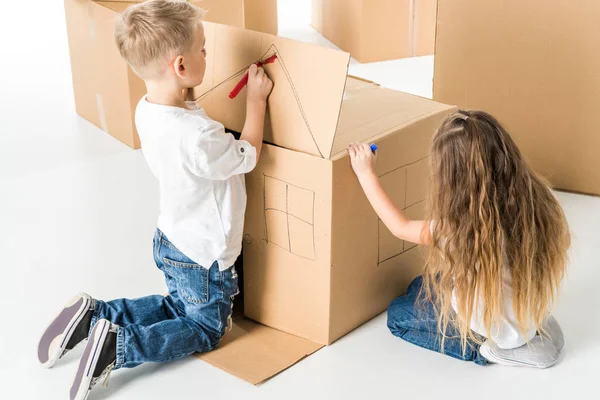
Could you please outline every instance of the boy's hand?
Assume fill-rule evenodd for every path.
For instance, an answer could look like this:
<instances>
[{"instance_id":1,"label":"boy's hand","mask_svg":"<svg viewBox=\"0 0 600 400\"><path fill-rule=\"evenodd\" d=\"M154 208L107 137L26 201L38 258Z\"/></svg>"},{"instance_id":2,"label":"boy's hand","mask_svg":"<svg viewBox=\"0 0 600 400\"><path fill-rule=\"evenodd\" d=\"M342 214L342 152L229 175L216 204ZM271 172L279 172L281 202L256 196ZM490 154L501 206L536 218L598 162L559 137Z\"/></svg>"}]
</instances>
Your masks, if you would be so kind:
<instances>
[{"instance_id":1,"label":"boy's hand","mask_svg":"<svg viewBox=\"0 0 600 400\"><path fill-rule=\"evenodd\" d=\"M351 160L352 168L359 179L366 176L375 175L374 168L376 161L376 155L372 151L369 145L365 144L361 144L357 142L354 142L349 145L348 150Z\"/></svg>"},{"instance_id":2,"label":"boy's hand","mask_svg":"<svg viewBox=\"0 0 600 400\"><path fill-rule=\"evenodd\" d=\"M263 67L258 67L254 64L250 66L248 73L248 93L247 102L265 102L271 91L273 87L273 83L265 73Z\"/></svg>"}]
</instances>

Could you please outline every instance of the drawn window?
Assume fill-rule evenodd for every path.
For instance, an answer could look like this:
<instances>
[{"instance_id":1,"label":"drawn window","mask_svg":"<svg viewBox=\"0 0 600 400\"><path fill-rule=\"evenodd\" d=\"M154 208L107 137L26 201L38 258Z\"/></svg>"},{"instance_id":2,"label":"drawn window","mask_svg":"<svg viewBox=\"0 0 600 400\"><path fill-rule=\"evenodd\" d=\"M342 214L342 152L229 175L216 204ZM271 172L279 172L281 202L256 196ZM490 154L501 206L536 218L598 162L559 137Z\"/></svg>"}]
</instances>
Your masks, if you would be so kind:
<instances>
[{"instance_id":1,"label":"drawn window","mask_svg":"<svg viewBox=\"0 0 600 400\"><path fill-rule=\"evenodd\" d=\"M313 191L296 186L272 177L265 176L265 212L266 238L267 242L278 246L291 253L310 260L315 260L314 219L314 207L315 195Z\"/></svg>"},{"instance_id":2,"label":"drawn window","mask_svg":"<svg viewBox=\"0 0 600 400\"><path fill-rule=\"evenodd\" d=\"M426 180L428 168L427 159L426 158L413 163L399 168L380 176L382 185L395 204L403 210L405 214L409 219L417 220L425 218L425 199L427 192L427 180ZM381 220L378 220L378 264L392 259L415 247L414 243L401 240L394 236L387 228Z\"/></svg>"}]
</instances>

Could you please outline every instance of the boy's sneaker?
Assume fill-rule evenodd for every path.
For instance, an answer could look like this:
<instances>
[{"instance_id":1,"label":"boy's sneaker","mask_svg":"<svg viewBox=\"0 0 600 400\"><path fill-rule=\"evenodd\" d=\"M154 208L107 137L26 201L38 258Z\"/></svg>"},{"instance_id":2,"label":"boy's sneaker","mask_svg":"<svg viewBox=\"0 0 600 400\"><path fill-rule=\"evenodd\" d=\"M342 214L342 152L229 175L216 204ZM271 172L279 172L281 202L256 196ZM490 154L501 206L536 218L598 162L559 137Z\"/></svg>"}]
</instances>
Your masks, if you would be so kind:
<instances>
[{"instance_id":1,"label":"boy's sneaker","mask_svg":"<svg viewBox=\"0 0 600 400\"><path fill-rule=\"evenodd\" d=\"M117 327L104 319L100 319L95 325L91 333L78 367L70 392L70 400L85 400L88 396L94 386L100 379L104 378L107 385L108 378L116 363L116 353Z\"/></svg>"},{"instance_id":2,"label":"boy's sneaker","mask_svg":"<svg viewBox=\"0 0 600 400\"><path fill-rule=\"evenodd\" d=\"M46 368L50 368L66 353L87 338L93 313L93 305L94 301L88 294L82 293L73 298L63 309L47 328L41 338L38 345L38 358L40 363Z\"/></svg>"}]
</instances>

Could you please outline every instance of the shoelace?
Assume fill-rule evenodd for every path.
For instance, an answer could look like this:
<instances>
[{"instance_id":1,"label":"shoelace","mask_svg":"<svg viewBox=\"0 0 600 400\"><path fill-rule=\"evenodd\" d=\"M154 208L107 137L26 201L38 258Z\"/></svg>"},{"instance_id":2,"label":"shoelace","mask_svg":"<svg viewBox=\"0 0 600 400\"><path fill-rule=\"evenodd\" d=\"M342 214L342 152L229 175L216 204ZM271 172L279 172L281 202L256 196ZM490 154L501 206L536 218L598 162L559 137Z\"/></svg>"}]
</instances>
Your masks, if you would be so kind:
<instances>
[{"instance_id":1,"label":"shoelace","mask_svg":"<svg viewBox=\"0 0 600 400\"><path fill-rule=\"evenodd\" d=\"M113 363L106 367L102 374L96 378L93 379L91 383L90 388L94 387L98 382L99 381L103 379L103 383L102 385L105 389L108 388L110 380L110 376L112 372L114 369L116 362L113 362Z\"/></svg>"}]
</instances>

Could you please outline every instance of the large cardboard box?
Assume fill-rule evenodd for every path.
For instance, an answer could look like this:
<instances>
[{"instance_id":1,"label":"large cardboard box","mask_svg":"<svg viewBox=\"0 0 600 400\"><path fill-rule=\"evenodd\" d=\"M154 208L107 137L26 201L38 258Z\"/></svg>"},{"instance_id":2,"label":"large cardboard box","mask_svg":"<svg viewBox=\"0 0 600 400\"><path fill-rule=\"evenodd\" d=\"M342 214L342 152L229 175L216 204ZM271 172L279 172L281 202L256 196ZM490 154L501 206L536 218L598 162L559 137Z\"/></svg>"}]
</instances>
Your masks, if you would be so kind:
<instances>
[{"instance_id":1,"label":"large cardboard box","mask_svg":"<svg viewBox=\"0 0 600 400\"><path fill-rule=\"evenodd\" d=\"M409 282L422 271L423 264L420 249L393 237L371 208L351 168L346 148L351 141L374 142L379 146L377 173L394 200L413 218L422 217L428 179L427 156L431 138L440 122L455 108L430 100L383 88L369 82L347 76L350 54L307 44L218 24L205 24L209 57L205 82L193 91L193 98L214 118L233 131L241 132L245 118L245 90L233 101L227 96L251 63L276 54L276 62L264 66L275 85L269 100L265 143L258 167L246 179L248 197L244 241L244 299L246 319L240 321L222 347L202 358L253 383L263 380L324 345L329 344L385 310L392 299L404 292ZM226 49L214 53L213 48Z\"/></svg>"},{"instance_id":2,"label":"large cardboard box","mask_svg":"<svg viewBox=\"0 0 600 400\"><path fill-rule=\"evenodd\" d=\"M600 194L600 84L600 56L596 53L600 45L600 2L588 0L575 2L552 0L504 1L446 0L439 3L434 86L434 99L468 108L482 109L496 116L507 128L532 166L549 178L556 188L583 193Z\"/></svg>"},{"instance_id":3,"label":"large cardboard box","mask_svg":"<svg viewBox=\"0 0 600 400\"><path fill-rule=\"evenodd\" d=\"M140 145L134 122L134 114L137 103L146 92L144 83L121 58L114 42L113 30L117 15L129 6L144 0L119 0L105 1L83 0L64 0L76 107L77 113L132 148L139 148ZM276 34L277 30L277 13L276 0L197 0L193 3L207 10L206 20Z\"/></svg>"},{"instance_id":4,"label":"large cardboard box","mask_svg":"<svg viewBox=\"0 0 600 400\"><path fill-rule=\"evenodd\" d=\"M312 25L327 38L342 49L349 52L357 60L364 63L418 56L430 55L434 53L436 12L437 0L312 0Z\"/></svg>"}]
</instances>

